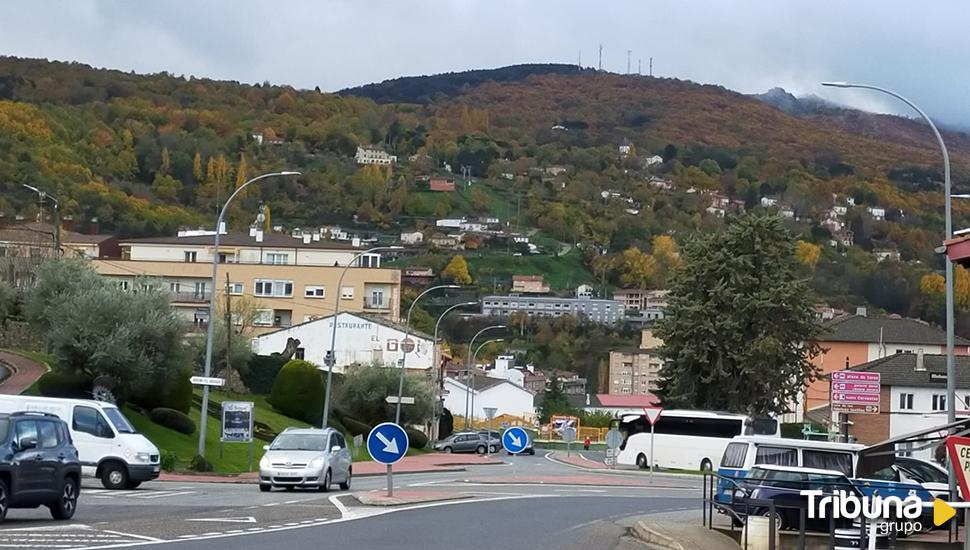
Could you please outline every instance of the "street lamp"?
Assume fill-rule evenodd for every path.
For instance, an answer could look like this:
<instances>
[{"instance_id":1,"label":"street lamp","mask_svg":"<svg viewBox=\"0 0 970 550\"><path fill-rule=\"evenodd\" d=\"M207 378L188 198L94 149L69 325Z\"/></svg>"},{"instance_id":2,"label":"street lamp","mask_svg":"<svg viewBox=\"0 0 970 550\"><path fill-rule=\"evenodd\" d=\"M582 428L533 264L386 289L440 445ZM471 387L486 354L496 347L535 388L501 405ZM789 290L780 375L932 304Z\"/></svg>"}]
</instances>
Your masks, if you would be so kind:
<instances>
[{"instance_id":1,"label":"street lamp","mask_svg":"<svg viewBox=\"0 0 970 550\"><path fill-rule=\"evenodd\" d=\"M41 203L48 198L53 204L53 210L54 214L53 218L54 232L54 240L55 256L59 256L61 251L60 240L60 225L59 202L55 197L40 189L27 184L22 184L23 187L34 192L39 196Z\"/></svg>"},{"instance_id":2,"label":"street lamp","mask_svg":"<svg viewBox=\"0 0 970 550\"><path fill-rule=\"evenodd\" d=\"M442 381L440 362L437 357L437 347L439 327L444 317L453 310L463 307L478 305L479 301L470 301L453 305L443 311L439 316L436 322L433 337L432 360L434 362L432 372L434 384L434 411L432 421L432 428L433 440L436 440L438 435L438 424L439 420L438 407L440 399L440 393Z\"/></svg>"},{"instance_id":3,"label":"street lamp","mask_svg":"<svg viewBox=\"0 0 970 550\"><path fill-rule=\"evenodd\" d=\"M487 341L481 344L475 351L472 356L472 366L476 365L476 359L479 352L482 348L492 343L503 342L505 338L495 338ZM470 389L471 395L471 403L470 407L471 415L474 416L475 381L474 374L471 377L471 385ZM489 438L492 436L489 433Z\"/></svg>"},{"instance_id":4,"label":"street lamp","mask_svg":"<svg viewBox=\"0 0 970 550\"><path fill-rule=\"evenodd\" d=\"M216 222L212 258L211 294L209 302L206 351L204 367L204 377L210 377L212 360L215 307L215 290L217 286L218 252L220 237L220 231L225 214L231 201L244 189L251 184L266 178L296 175L302 175L296 171L283 171L264 174L251 179L235 189L223 205ZM199 456L204 458L207 414L208 410L209 386L204 384L200 420L198 451Z\"/></svg>"},{"instance_id":5,"label":"street lamp","mask_svg":"<svg viewBox=\"0 0 970 550\"><path fill-rule=\"evenodd\" d=\"M410 334L410 320L412 311L419 300L425 295L435 290L442 289L460 289L461 285L440 285L431 287L418 294L408 309L405 328L405 336L402 342L402 351L401 368L399 378L399 384L396 407L395 420L395 424L400 424L401 402L403 391L404 376L406 364L406 358L413 345L409 338Z\"/></svg>"},{"instance_id":6,"label":"street lamp","mask_svg":"<svg viewBox=\"0 0 970 550\"><path fill-rule=\"evenodd\" d=\"M941 135L936 126L927 114L911 101L892 91L877 86L842 82L822 82L822 86L842 88L853 88L873 90L893 97L901 101L916 111L929 126L937 141L942 154L944 165L945 223L945 240L950 240L953 236L952 226L950 165L948 151ZM954 283L953 264L947 253L945 258L946 298L946 335L947 355L946 362L947 384L947 414L948 424L956 421L956 411L955 384L956 380L954 350L954 333L955 329L954 314ZM956 494L956 484L952 462L949 469L949 492L951 496Z\"/></svg>"},{"instance_id":7,"label":"street lamp","mask_svg":"<svg viewBox=\"0 0 970 550\"><path fill-rule=\"evenodd\" d=\"M335 297L335 304L333 316L333 323L330 348L328 353L324 360L327 367L327 375L325 391L325 400L321 427L325 429L328 425L328 421L330 409L332 376L335 363L335 344L337 328L337 320L340 310L340 295L344 277L349 269L354 266L358 259L367 254L382 250L401 249L401 246L382 246L368 249L357 254L349 261L342 271L337 285Z\"/></svg>"},{"instance_id":8,"label":"street lamp","mask_svg":"<svg viewBox=\"0 0 970 550\"><path fill-rule=\"evenodd\" d=\"M467 361L465 374L466 399L465 400L465 429L468 429L469 425L469 378L471 375L471 363L472 356L471 351L478 336L487 331L497 329L503 329L507 328L506 325L492 325L482 329L473 336L469 343Z\"/></svg>"}]
</instances>

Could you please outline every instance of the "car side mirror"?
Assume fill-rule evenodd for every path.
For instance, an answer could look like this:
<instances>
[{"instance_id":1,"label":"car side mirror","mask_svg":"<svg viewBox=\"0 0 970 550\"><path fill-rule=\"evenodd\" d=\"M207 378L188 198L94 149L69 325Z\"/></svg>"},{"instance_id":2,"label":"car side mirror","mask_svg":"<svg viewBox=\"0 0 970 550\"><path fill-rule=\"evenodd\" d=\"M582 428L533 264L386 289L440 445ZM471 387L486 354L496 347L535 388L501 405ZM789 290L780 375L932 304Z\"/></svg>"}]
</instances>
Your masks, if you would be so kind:
<instances>
[{"instance_id":1,"label":"car side mirror","mask_svg":"<svg viewBox=\"0 0 970 550\"><path fill-rule=\"evenodd\" d=\"M332 453L338 451L339 451L342 449L339 445L335 445L331 447L330 452Z\"/></svg>"},{"instance_id":2,"label":"car side mirror","mask_svg":"<svg viewBox=\"0 0 970 550\"><path fill-rule=\"evenodd\" d=\"M21 452L37 448L37 438L22 438L18 444L18 448Z\"/></svg>"}]
</instances>

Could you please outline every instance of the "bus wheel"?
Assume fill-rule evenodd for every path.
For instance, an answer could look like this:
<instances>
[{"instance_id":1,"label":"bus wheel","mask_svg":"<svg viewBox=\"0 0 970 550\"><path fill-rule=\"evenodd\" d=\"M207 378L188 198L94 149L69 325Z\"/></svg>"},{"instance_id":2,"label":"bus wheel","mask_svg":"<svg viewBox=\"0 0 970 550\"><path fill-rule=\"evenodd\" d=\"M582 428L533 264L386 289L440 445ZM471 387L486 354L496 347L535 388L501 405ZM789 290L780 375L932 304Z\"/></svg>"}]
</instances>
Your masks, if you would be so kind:
<instances>
[{"instance_id":1,"label":"bus wheel","mask_svg":"<svg viewBox=\"0 0 970 550\"><path fill-rule=\"evenodd\" d=\"M700 468L702 472L708 472L712 471L712 464L710 460L706 458L701 461L701 463Z\"/></svg>"},{"instance_id":2,"label":"bus wheel","mask_svg":"<svg viewBox=\"0 0 970 550\"><path fill-rule=\"evenodd\" d=\"M647 460L645 455L641 453L637 456L636 461L637 466L641 469L645 469L648 467Z\"/></svg>"}]
</instances>

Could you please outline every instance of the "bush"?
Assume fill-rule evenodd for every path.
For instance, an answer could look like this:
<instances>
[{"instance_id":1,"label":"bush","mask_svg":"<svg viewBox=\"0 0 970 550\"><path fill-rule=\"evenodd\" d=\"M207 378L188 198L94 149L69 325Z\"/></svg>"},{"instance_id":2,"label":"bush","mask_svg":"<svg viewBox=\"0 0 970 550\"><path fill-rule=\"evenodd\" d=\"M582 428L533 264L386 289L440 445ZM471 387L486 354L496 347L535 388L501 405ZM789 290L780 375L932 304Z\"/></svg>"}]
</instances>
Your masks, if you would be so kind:
<instances>
[{"instance_id":1,"label":"bush","mask_svg":"<svg viewBox=\"0 0 970 550\"><path fill-rule=\"evenodd\" d=\"M167 471L174 471L176 468L178 460L177 455L173 452L166 451L162 451L160 457L160 466L162 470Z\"/></svg>"},{"instance_id":2,"label":"bush","mask_svg":"<svg viewBox=\"0 0 970 550\"><path fill-rule=\"evenodd\" d=\"M93 380L90 376L65 372L51 371L42 376L38 381L37 386L42 396L52 397L92 399L91 391Z\"/></svg>"},{"instance_id":3,"label":"bush","mask_svg":"<svg viewBox=\"0 0 970 550\"><path fill-rule=\"evenodd\" d=\"M267 394L271 392L275 379L279 372L286 362L279 354L274 355L252 355L248 367L245 371L240 373L241 378L246 387L252 392L258 394Z\"/></svg>"},{"instance_id":4,"label":"bush","mask_svg":"<svg viewBox=\"0 0 970 550\"><path fill-rule=\"evenodd\" d=\"M187 435L193 434L196 430L196 426L193 420L180 411L162 407L153 409L148 416L153 422Z\"/></svg>"},{"instance_id":5,"label":"bush","mask_svg":"<svg viewBox=\"0 0 970 550\"><path fill-rule=\"evenodd\" d=\"M365 423L353 418L344 416L341 421L348 431L352 436L361 435L366 436L369 434L373 427Z\"/></svg>"},{"instance_id":6,"label":"bush","mask_svg":"<svg viewBox=\"0 0 970 550\"><path fill-rule=\"evenodd\" d=\"M170 380L167 386L161 391L149 392L132 400L148 410L159 408L173 409L187 414L191 408L193 396L193 386L190 381L191 373L186 371L178 374L174 380Z\"/></svg>"},{"instance_id":7,"label":"bush","mask_svg":"<svg viewBox=\"0 0 970 550\"><path fill-rule=\"evenodd\" d=\"M211 463L210 463L203 457L197 454L192 460L189 466L190 470L200 472L210 472L214 469Z\"/></svg>"},{"instance_id":8,"label":"bush","mask_svg":"<svg viewBox=\"0 0 970 550\"><path fill-rule=\"evenodd\" d=\"M409 447L417 449L421 449L427 447L429 440L426 434L418 430L411 428L405 428L405 432L407 433L409 441Z\"/></svg>"},{"instance_id":9,"label":"bush","mask_svg":"<svg viewBox=\"0 0 970 550\"><path fill-rule=\"evenodd\" d=\"M271 406L279 412L288 416L306 421L312 424L319 424L321 418L324 398L324 381L316 366L304 360L291 360L281 368L273 384L270 397Z\"/></svg>"}]
</instances>

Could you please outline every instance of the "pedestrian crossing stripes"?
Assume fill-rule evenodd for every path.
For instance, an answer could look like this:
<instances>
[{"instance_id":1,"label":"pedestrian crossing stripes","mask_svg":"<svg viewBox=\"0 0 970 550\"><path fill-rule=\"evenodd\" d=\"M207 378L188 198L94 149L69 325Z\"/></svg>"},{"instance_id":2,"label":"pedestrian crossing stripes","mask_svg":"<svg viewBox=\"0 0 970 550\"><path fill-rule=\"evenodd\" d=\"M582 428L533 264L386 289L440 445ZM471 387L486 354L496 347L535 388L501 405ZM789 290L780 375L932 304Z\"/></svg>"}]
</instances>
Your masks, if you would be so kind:
<instances>
[{"instance_id":1,"label":"pedestrian crossing stripes","mask_svg":"<svg viewBox=\"0 0 970 550\"><path fill-rule=\"evenodd\" d=\"M68 528L17 528L0 531L0 549L68 549L107 545L117 545L160 540L148 537L104 530L97 530L85 525L79 525Z\"/></svg>"},{"instance_id":2,"label":"pedestrian crossing stripes","mask_svg":"<svg viewBox=\"0 0 970 550\"><path fill-rule=\"evenodd\" d=\"M83 489L81 493L81 498L90 497L98 499L118 499L131 498L143 500L161 499L196 494L198 491L177 489L171 490L118 490L96 489Z\"/></svg>"}]
</instances>

